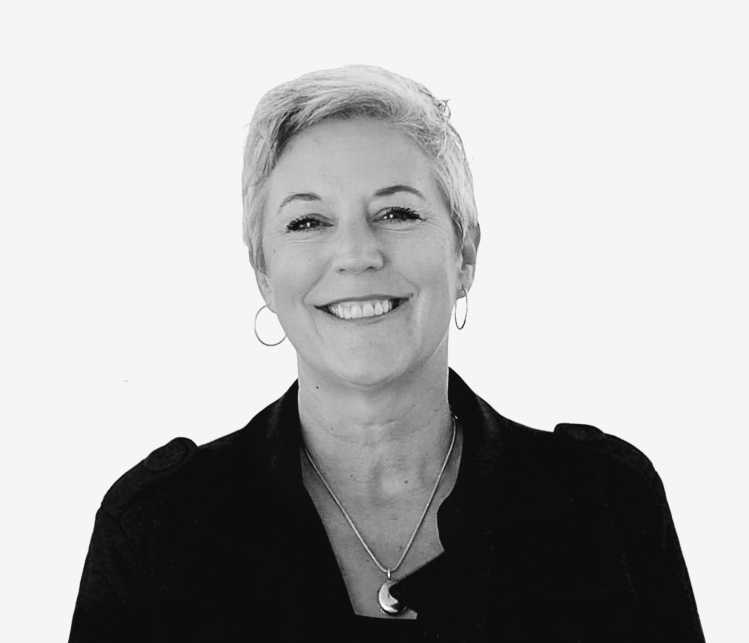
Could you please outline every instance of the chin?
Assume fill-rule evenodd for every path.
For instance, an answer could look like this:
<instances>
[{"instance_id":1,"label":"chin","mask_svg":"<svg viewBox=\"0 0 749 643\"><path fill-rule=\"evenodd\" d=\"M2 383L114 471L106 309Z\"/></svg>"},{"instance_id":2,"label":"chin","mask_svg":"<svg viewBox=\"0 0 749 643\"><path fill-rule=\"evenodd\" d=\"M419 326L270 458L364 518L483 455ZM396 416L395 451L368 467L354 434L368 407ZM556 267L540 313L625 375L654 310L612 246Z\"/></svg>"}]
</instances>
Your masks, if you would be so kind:
<instances>
[{"instance_id":1,"label":"chin","mask_svg":"<svg viewBox=\"0 0 749 643\"><path fill-rule=\"evenodd\" d=\"M331 365L336 377L347 385L362 388L370 388L383 385L399 377L408 370L407 364L403 363L402 360L362 359L353 360L349 359L343 364Z\"/></svg>"}]
</instances>

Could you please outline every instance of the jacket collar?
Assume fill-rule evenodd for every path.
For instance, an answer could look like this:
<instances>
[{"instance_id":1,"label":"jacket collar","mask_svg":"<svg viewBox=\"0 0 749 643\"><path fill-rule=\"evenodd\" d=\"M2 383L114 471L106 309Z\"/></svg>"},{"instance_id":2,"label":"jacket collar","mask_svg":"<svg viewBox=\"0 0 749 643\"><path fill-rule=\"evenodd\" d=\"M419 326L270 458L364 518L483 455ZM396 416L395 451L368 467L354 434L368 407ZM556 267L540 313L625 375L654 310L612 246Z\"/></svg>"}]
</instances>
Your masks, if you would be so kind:
<instances>
[{"instance_id":1,"label":"jacket collar","mask_svg":"<svg viewBox=\"0 0 749 643\"><path fill-rule=\"evenodd\" d=\"M458 477L452 491L438 509L438 525L444 553L394 586L392 593L417 610L423 625L444 631L448 628L472 628L475 640L479 640L487 607L483 602L488 594L487 585L497 580L489 577L491 571L504 564L507 553L498 548L502 533L548 532L554 528L551 524L565 519L574 503L549 466L550 434L525 427L503 417L471 390L458 374L450 368L448 383L449 404L463 431L463 447ZM266 496L289 524L286 531L291 559L315 582L307 599L307 624L341 608L352 613L346 590L321 521L303 485L300 466L301 430L298 408L298 384L296 380L281 398L256 416L247 428L264 443L253 448L257 469L268 484ZM468 614L466 621L455 617L456 613ZM301 547L299 534L306 534Z\"/></svg>"}]
</instances>

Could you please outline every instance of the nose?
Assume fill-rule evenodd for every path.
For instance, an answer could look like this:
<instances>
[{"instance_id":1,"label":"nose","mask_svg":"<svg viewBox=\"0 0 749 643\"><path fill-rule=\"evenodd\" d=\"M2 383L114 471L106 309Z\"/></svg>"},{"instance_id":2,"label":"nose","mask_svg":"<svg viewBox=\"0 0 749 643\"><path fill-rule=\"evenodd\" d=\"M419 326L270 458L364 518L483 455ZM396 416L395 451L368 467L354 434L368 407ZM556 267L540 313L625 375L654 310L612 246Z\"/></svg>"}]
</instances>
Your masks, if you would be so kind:
<instances>
[{"instance_id":1,"label":"nose","mask_svg":"<svg viewBox=\"0 0 749 643\"><path fill-rule=\"evenodd\" d=\"M340 224L339 233L336 237L333 264L335 271L339 273L351 273L355 274L365 272L369 270L380 270L384 265L385 259L381 245L375 231L367 220L359 219Z\"/></svg>"}]
</instances>

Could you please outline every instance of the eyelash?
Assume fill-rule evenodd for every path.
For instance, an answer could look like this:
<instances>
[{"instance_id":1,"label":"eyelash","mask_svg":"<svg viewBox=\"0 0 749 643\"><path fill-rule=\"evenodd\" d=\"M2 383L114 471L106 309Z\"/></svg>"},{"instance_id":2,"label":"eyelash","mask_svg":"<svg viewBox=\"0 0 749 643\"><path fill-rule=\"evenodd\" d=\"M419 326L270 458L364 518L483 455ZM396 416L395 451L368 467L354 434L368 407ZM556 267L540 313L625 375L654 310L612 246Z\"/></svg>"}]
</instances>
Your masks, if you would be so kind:
<instances>
[{"instance_id":1,"label":"eyelash","mask_svg":"<svg viewBox=\"0 0 749 643\"><path fill-rule=\"evenodd\" d=\"M310 231L317 228L311 227L303 227L305 223L309 222L314 223L322 223L317 219L310 215L304 215L293 220L287 224L286 228L287 232ZM423 220L418 212L408 207L395 206L395 207L386 208L386 214L398 213L404 216L401 220Z\"/></svg>"}]
</instances>

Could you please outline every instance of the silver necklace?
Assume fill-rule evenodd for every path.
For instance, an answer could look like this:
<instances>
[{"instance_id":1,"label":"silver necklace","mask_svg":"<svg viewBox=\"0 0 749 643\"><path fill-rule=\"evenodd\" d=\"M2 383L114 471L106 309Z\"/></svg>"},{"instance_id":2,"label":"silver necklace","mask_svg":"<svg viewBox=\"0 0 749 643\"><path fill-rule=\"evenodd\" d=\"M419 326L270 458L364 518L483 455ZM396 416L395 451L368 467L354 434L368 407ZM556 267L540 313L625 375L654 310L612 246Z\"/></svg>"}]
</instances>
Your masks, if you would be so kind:
<instances>
[{"instance_id":1,"label":"silver necklace","mask_svg":"<svg viewBox=\"0 0 749 643\"><path fill-rule=\"evenodd\" d=\"M387 614L393 616L400 614L406 609L405 604L394 597L390 592L390 587L396 583L391 576L401 565L405 559L425 518L436 493L454 447L456 439L456 417L452 415L452 436L450 445L438 475L425 507L398 561L394 566L389 568L382 565L364 539L353 521L318 467L309 451L304 447L305 454L311 466L357 537L366 552L380 571L387 576L378 592L378 601L381 609Z\"/></svg>"}]
</instances>

